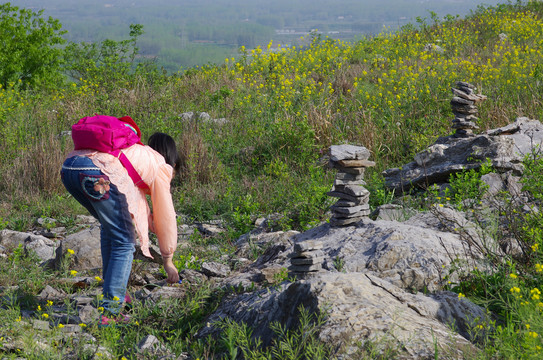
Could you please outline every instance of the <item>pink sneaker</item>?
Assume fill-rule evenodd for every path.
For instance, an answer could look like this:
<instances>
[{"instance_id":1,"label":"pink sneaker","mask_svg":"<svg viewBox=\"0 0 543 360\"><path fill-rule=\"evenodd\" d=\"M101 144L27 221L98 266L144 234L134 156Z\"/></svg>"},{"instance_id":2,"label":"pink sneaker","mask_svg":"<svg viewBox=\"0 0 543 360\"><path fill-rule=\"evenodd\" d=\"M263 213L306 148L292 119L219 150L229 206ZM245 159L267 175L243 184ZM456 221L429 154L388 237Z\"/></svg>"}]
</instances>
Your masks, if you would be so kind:
<instances>
[{"instance_id":1,"label":"pink sneaker","mask_svg":"<svg viewBox=\"0 0 543 360\"><path fill-rule=\"evenodd\" d=\"M114 317L107 317L104 315L100 315L100 322L98 326L100 327L117 326L121 326L128 325L130 321L130 316L122 313Z\"/></svg>"}]
</instances>

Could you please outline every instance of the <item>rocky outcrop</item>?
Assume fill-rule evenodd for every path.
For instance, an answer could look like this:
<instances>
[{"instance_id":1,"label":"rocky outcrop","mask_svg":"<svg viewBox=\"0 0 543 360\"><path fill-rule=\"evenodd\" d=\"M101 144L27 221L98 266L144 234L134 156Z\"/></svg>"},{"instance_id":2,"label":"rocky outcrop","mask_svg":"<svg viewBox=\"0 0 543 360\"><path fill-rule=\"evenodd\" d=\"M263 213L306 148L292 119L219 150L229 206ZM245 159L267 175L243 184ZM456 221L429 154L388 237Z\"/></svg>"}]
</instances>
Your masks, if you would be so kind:
<instances>
[{"instance_id":1,"label":"rocky outcrop","mask_svg":"<svg viewBox=\"0 0 543 360\"><path fill-rule=\"evenodd\" d=\"M5 230L0 231L0 253L11 252L20 246L26 253L31 252L35 254L40 259L42 264L47 264L55 258L55 251L58 246L58 241L55 241L43 236L4 229Z\"/></svg>"},{"instance_id":2,"label":"rocky outcrop","mask_svg":"<svg viewBox=\"0 0 543 360\"><path fill-rule=\"evenodd\" d=\"M287 328L296 327L301 306L311 313L326 312L326 322L319 335L322 341L345 349L356 344L371 341L380 346L392 346L398 349L399 356L394 358L412 359L433 358L437 346L441 355L446 354L455 359L478 352L468 340L469 329L473 324L473 319L485 320L484 311L464 299L459 299L456 294L446 292L431 296L409 293L381 279L367 273L350 273L326 272L310 278L283 285L276 290L267 289L241 295L223 304L208 320L211 325L227 317L250 325L254 330L254 336L260 338L266 346L274 336L269 325L276 320ZM219 330L211 326L207 326L199 332L198 336L203 337L214 334ZM450 331L453 325L463 330L465 337Z\"/></svg>"},{"instance_id":3,"label":"rocky outcrop","mask_svg":"<svg viewBox=\"0 0 543 360\"><path fill-rule=\"evenodd\" d=\"M314 267L316 258L320 268L290 274L299 275L294 282L284 282L280 285L227 298L207 320L208 325L199 332L199 338L220 332L216 323L225 318L248 324L254 330L253 335L266 343L274 336L269 324L277 322L290 329L297 325L300 306L313 313L326 313L326 321L320 332L321 340L345 349L355 343L387 341L387 346L393 344L402 355L397 358L416 359L432 357L436 343L441 353L456 359L478 351L471 343L471 328L488 320L484 310L451 292L443 291L453 263L463 262L467 266L488 267L478 249L477 243L492 241L461 213L452 209L437 207L429 212L416 214L405 222L364 220L350 226L336 227L325 224L292 237L292 244L268 258L265 267L249 266L242 275L234 275L228 284L247 284L247 274L254 274L250 279L258 279L257 274L267 268L292 268L292 259L310 263L306 267Z\"/></svg>"},{"instance_id":4,"label":"rocky outcrop","mask_svg":"<svg viewBox=\"0 0 543 360\"><path fill-rule=\"evenodd\" d=\"M481 163L489 159L496 170L502 173L510 172L514 175L520 175L523 171L522 161L525 155L529 154L532 150L543 143L543 126L539 121L526 118L518 118L514 123L504 127L487 131L483 134L466 137L458 137L454 135L440 138L432 146L414 156L414 161L399 168L389 169L383 172L385 179L385 186L399 194L414 188L425 188L432 184L446 183L451 174L471 169L477 169L481 167Z\"/></svg>"}]
</instances>

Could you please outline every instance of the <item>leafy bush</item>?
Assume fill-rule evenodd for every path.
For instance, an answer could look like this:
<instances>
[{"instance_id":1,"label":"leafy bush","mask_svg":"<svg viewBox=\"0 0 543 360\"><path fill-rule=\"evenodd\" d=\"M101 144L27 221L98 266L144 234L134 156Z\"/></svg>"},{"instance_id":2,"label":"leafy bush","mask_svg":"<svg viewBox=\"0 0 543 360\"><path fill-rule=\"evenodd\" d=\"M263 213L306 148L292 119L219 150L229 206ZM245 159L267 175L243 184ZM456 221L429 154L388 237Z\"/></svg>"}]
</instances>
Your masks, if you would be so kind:
<instances>
[{"instance_id":1,"label":"leafy bush","mask_svg":"<svg viewBox=\"0 0 543 360\"><path fill-rule=\"evenodd\" d=\"M19 8L8 3L0 4L0 44L0 87L7 88L13 86L19 86L23 88L38 88L43 87L50 88L58 86L63 80L60 72L62 55L62 49L58 46L65 42L63 35L67 32L61 30L62 26L59 21L50 17L46 20L42 17L43 10L35 12L30 9Z\"/></svg>"}]
</instances>

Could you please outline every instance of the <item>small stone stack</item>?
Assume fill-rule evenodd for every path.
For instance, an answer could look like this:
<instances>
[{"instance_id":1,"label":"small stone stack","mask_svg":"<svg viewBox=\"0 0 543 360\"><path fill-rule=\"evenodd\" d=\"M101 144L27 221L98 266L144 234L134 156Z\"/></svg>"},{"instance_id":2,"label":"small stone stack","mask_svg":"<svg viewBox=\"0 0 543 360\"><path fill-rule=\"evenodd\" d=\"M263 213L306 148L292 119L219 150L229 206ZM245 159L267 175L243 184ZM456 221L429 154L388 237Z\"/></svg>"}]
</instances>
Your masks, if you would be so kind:
<instances>
[{"instance_id":1,"label":"small stone stack","mask_svg":"<svg viewBox=\"0 0 543 360\"><path fill-rule=\"evenodd\" d=\"M365 183L363 179L365 170L368 167L376 166L374 162L368 160L370 153L368 149L364 147L349 145L330 146L330 167L334 168L338 170L332 191L328 192L327 195L340 198L331 208L333 214L329 221L332 226L346 226L357 222L365 218L370 214L369 199L369 191L364 188Z\"/></svg>"},{"instance_id":2,"label":"small stone stack","mask_svg":"<svg viewBox=\"0 0 543 360\"><path fill-rule=\"evenodd\" d=\"M324 248L322 242L314 240L308 240L294 244L294 251L289 256L291 260L291 265L289 268L290 273L297 276L310 274L317 272L322 269L322 264L324 260L324 252L320 249Z\"/></svg>"},{"instance_id":3,"label":"small stone stack","mask_svg":"<svg viewBox=\"0 0 543 360\"><path fill-rule=\"evenodd\" d=\"M477 118L478 110L476 103L486 100L486 96L478 94L475 94L476 88L475 86L466 82L460 81L456 83L455 88L452 88L453 97L450 103L455 117L452 121L452 128L456 130L455 135L457 137L468 137L473 136L473 129L480 129L475 122L479 119Z\"/></svg>"}]
</instances>

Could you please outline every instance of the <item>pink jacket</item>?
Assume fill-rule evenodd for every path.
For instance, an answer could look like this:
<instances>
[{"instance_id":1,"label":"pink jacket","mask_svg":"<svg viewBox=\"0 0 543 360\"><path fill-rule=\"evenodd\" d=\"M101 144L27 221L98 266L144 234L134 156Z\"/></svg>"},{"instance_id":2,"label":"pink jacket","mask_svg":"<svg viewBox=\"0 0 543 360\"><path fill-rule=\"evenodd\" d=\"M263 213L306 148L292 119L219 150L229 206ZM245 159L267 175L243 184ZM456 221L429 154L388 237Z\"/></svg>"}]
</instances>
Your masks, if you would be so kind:
<instances>
[{"instance_id":1,"label":"pink jacket","mask_svg":"<svg viewBox=\"0 0 543 360\"><path fill-rule=\"evenodd\" d=\"M122 150L140 176L150 189L147 193L143 190L135 186L127 171L117 158L112 155L92 150L75 150L67 156L88 156L98 168L110 178L111 183L117 186L120 192L126 196L129 211L134 221L142 252L146 256L152 258L149 249L149 240L148 231L150 230L157 235L162 258L172 258L177 246L177 229L176 216L170 191L170 185L173 175L173 168L165 162L164 157L149 146L136 144ZM152 215L147 202L146 195L150 195L153 209Z\"/></svg>"}]
</instances>

